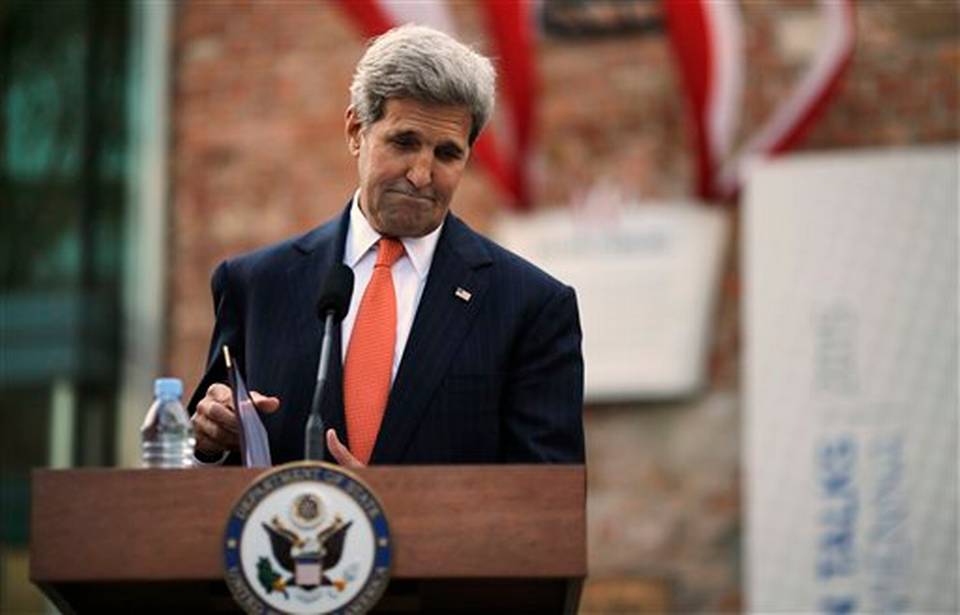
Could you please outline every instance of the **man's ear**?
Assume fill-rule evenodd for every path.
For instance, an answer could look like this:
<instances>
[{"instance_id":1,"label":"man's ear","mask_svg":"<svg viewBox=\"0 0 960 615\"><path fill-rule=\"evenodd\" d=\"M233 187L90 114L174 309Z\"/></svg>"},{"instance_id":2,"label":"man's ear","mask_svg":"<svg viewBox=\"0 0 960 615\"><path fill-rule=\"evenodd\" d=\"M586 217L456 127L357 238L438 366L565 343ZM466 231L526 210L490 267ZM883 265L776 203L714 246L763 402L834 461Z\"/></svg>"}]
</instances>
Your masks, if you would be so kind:
<instances>
[{"instance_id":1,"label":"man's ear","mask_svg":"<svg viewBox=\"0 0 960 615\"><path fill-rule=\"evenodd\" d=\"M352 106L347 108L345 115L345 134L348 150L353 157L359 156L360 149L361 133L363 127L355 111Z\"/></svg>"}]
</instances>

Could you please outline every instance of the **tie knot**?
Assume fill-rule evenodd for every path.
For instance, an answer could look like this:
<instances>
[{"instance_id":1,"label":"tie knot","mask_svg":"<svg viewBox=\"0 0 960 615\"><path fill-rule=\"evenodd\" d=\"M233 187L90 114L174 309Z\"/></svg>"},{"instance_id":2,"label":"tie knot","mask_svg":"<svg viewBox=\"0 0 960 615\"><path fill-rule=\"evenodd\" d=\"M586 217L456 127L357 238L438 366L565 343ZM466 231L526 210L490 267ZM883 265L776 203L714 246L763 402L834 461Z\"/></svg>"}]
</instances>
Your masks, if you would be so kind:
<instances>
[{"instance_id":1,"label":"tie knot","mask_svg":"<svg viewBox=\"0 0 960 615\"><path fill-rule=\"evenodd\" d=\"M404 254L404 248L402 243L397 239L382 237L378 243L378 252L375 267L385 266L391 268L396 261Z\"/></svg>"}]
</instances>

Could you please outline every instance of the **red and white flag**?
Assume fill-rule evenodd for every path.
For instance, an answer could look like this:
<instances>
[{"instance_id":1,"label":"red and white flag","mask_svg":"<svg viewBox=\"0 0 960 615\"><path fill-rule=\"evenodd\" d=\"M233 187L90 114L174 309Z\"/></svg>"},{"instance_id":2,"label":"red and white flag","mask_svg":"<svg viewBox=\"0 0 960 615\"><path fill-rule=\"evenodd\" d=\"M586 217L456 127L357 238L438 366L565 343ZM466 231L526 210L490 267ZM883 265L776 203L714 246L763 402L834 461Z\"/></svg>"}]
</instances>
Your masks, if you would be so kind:
<instances>
[{"instance_id":1,"label":"red and white flag","mask_svg":"<svg viewBox=\"0 0 960 615\"><path fill-rule=\"evenodd\" d=\"M835 92L852 55L855 36L852 0L818 0L823 33L816 55L785 99L759 129L739 149L733 146L739 130L746 60L739 3L733 0L663 0L670 39L680 66L683 84L692 114L697 155L698 195L707 200L727 199L736 195L748 166L753 159L780 154L796 144L820 115Z\"/></svg>"}]
</instances>

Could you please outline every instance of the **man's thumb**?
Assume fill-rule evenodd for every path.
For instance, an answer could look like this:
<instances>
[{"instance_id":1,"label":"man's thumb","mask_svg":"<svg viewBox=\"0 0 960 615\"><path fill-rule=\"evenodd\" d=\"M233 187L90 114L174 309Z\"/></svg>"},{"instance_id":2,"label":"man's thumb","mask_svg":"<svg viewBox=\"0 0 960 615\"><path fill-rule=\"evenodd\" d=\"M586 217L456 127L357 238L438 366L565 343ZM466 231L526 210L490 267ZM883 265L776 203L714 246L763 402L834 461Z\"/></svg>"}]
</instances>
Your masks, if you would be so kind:
<instances>
[{"instance_id":1,"label":"man's thumb","mask_svg":"<svg viewBox=\"0 0 960 615\"><path fill-rule=\"evenodd\" d=\"M280 400L276 397L267 397L255 391L251 391L250 394L253 401L257 409L262 412L271 413L276 411L280 405Z\"/></svg>"}]
</instances>

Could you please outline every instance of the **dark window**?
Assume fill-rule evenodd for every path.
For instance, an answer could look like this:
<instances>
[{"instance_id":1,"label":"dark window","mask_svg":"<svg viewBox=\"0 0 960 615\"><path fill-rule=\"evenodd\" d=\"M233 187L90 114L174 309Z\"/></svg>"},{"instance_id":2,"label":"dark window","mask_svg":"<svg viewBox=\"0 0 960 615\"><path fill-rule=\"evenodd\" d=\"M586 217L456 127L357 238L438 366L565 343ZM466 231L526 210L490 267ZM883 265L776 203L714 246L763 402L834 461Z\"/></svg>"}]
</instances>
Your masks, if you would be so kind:
<instances>
[{"instance_id":1,"label":"dark window","mask_svg":"<svg viewBox=\"0 0 960 615\"><path fill-rule=\"evenodd\" d=\"M58 462L69 465L112 465L118 377L123 238L127 170L129 7L126 1L62 0L52 1L6 0L0 6L0 222L0 506L0 547L26 545L30 468Z\"/></svg>"}]
</instances>

